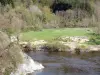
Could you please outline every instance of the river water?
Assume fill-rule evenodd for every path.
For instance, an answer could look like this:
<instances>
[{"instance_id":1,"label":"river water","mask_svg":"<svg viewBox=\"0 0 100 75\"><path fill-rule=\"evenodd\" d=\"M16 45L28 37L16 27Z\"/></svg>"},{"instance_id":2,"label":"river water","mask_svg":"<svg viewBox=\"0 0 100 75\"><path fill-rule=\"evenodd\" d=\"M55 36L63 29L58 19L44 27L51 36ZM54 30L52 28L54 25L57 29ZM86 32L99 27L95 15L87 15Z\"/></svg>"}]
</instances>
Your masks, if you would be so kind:
<instances>
[{"instance_id":1,"label":"river water","mask_svg":"<svg viewBox=\"0 0 100 75\"><path fill-rule=\"evenodd\" d=\"M45 68L41 71L37 71L31 74L34 75L100 75L100 52L94 52L84 53L79 55L73 54L66 52L58 52L60 53L53 52L51 53L38 51L36 52L30 52L27 54L33 58L31 59L33 59L38 62L42 63Z\"/></svg>"}]
</instances>

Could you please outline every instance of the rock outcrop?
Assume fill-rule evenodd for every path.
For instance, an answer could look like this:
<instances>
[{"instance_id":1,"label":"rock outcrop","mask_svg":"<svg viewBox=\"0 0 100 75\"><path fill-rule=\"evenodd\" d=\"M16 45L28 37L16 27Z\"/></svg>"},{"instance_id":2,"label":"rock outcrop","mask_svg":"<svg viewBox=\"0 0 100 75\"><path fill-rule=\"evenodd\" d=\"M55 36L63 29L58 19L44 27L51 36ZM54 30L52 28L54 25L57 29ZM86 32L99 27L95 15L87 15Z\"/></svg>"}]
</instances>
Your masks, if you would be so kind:
<instances>
[{"instance_id":1,"label":"rock outcrop","mask_svg":"<svg viewBox=\"0 0 100 75\"><path fill-rule=\"evenodd\" d=\"M19 45L17 45L19 44L15 42L15 43L12 41L11 40L6 33L5 33L1 31L0 32L0 75L23 75L21 74L26 75L27 73L31 73L35 71L35 70L39 70L45 67L42 66L42 64L36 62L31 59L31 57L30 57L22 52L22 51Z\"/></svg>"},{"instance_id":2,"label":"rock outcrop","mask_svg":"<svg viewBox=\"0 0 100 75\"><path fill-rule=\"evenodd\" d=\"M18 66L18 67L15 72L13 72L9 75L26 75L26 74L34 72L36 70L40 70L44 68L43 65L37 62L33 61L33 59L27 55L22 53L23 59L24 57L24 62Z\"/></svg>"}]
</instances>

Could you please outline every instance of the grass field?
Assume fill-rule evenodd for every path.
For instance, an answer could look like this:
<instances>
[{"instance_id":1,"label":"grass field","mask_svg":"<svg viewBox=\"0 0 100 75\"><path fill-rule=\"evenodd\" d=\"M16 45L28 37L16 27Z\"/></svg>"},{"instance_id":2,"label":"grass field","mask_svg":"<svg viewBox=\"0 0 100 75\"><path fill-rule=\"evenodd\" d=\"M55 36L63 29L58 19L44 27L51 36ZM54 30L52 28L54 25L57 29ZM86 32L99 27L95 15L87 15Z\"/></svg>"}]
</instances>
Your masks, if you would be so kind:
<instances>
[{"instance_id":1,"label":"grass field","mask_svg":"<svg viewBox=\"0 0 100 75\"><path fill-rule=\"evenodd\" d=\"M22 35L21 40L27 41L31 41L35 39L40 40L51 40L58 37L63 36L90 36L87 34L91 33L91 29L87 28L63 28L61 29L44 29L41 31L35 31L23 32Z\"/></svg>"}]
</instances>

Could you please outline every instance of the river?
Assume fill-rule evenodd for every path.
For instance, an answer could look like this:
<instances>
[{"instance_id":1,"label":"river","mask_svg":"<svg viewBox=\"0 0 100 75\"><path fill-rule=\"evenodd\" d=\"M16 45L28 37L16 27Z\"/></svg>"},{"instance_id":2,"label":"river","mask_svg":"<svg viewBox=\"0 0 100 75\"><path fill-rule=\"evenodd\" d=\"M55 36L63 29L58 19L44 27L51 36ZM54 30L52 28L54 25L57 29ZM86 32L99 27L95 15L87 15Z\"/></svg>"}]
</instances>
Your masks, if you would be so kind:
<instances>
[{"instance_id":1,"label":"river","mask_svg":"<svg viewBox=\"0 0 100 75\"><path fill-rule=\"evenodd\" d=\"M75 54L72 54L68 52L57 52L59 53L53 52L51 53L38 51L36 52L28 52L28 55L32 57L32 59L33 59L38 62L42 63L45 68L41 71L37 71L31 74L32 75L100 75L100 52L94 52L84 53L79 55Z\"/></svg>"}]
</instances>

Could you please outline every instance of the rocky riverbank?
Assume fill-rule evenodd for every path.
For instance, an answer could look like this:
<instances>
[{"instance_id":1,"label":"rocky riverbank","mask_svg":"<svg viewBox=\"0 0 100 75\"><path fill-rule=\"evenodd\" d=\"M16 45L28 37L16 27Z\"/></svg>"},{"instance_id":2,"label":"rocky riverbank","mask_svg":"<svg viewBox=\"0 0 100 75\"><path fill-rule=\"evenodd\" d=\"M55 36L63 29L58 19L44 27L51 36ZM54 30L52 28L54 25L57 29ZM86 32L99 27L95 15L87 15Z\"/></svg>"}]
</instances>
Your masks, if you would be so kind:
<instances>
[{"instance_id":1,"label":"rocky riverbank","mask_svg":"<svg viewBox=\"0 0 100 75\"><path fill-rule=\"evenodd\" d=\"M0 32L0 75L26 75L26 74L34 72L35 70L39 70L45 68L42 66L43 65L39 63L34 61L34 60L30 58L32 57L30 57L21 50L23 49L21 49L19 44L17 43L19 42L16 43L17 40L13 40L12 42L12 38L10 39L7 34L1 31Z\"/></svg>"},{"instance_id":2,"label":"rocky riverbank","mask_svg":"<svg viewBox=\"0 0 100 75\"><path fill-rule=\"evenodd\" d=\"M84 36L83 37L81 36L78 36L74 37L61 37L56 39L56 41L49 42L44 40L37 40L33 42L19 42L19 44L23 47L25 48L22 50L27 51L33 50L34 52L34 50L37 51L69 51L73 53L75 53L77 49L81 52L85 52L96 51L100 51L100 45L89 45L85 43L89 41L89 38Z\"/></svg>"},{"instance_id":3,"label":"rocky riverbank","mask_svg":"<svg viewBox=\"0 0 100 75\"><path fill-rule=\"evenodd\" d=\"M26 75L26 74L34 72L36 70L40 70L44 68L45 67L41 64L37 62L36 62L30 57L26 54L24 53L22 53L23 59L24 57L24 62L21 64L19 64L18 68L13 72L9 75Z\"/></svg>"}]
</instances>

